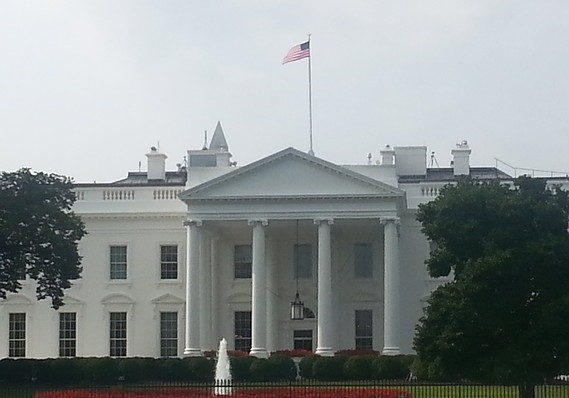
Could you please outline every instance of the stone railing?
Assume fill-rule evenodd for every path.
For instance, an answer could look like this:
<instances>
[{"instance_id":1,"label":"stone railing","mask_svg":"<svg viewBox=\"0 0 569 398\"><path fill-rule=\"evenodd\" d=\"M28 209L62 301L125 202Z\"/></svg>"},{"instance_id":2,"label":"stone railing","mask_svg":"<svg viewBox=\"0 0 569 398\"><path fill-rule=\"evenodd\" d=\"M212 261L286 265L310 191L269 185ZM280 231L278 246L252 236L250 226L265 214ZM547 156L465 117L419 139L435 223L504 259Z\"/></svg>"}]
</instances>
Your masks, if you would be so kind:
<instances>
[{"instance_id":1,"label":"stone railing","mask_svg":"<svg viewBox=\"0 0 569 398\"><path fill-rule=\"evenodd\" d=\"M167 200L178 199L178 195L182 192L183 192L183 189L157 189L153 190L153 199L156 200Z\"/></svg>"},{"instance_id":2,"label":"stone railing","mask_svg":"<svg viewBox=\"0 0 569 398\"><path fill-rule=\"evenodd\" d=\"M103 196L103 200L134 200L135 198L135 190L129 189L120 189L118 190L103 190L102 194Z\"/></svg>"},{"instance_id":3,"label":"stone railing","mask_svg":"<svg viewBox=\"0 0 569 398\"><path fill-rule=\"evenodd\" d=\"M432 187L421 187L421 192L422 196L431 197L435 197L439 194L441 187L435 186L436 187L430 186Z\"/></svg>"},{"instance_id":4,"label":"stone railing","mask_svg":"<svg viewBox=\"0 0 569 398\"><path fill-rule=\"evenodd\" d=\"M179 195L184 191L184 187L129 187L125 188L97 187L81 187L74 191L77 202L119 201L133 201L138 202L157 201L180 202Z\"/></svg>"}]
</instances>

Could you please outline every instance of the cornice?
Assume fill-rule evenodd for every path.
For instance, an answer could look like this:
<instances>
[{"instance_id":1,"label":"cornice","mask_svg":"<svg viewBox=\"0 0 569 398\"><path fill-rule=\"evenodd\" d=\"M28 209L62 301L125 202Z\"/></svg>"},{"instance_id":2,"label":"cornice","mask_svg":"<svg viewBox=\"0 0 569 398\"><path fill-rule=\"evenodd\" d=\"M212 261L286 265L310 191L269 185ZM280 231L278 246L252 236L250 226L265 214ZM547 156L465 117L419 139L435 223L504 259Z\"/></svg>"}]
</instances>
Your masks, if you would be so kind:
<instances>
[{"instance_id":1,"label":"cornice","mask_svg":"<svg viewBox=\"0 0 569 398\"><path fill-rule=\"evenodd\" d=\"M255 196L237 196L203 197L192 197L184 200L187 202L193 203L200 202L239 202L274 201L311 201L334 200L342 201L355 200L366 200L389 199L398 199L406 194L402 191L401 194L393 195L395 194L350 194L340 195L336 194L330 195L323 194L317 195L277 195Z\"/></svg>"},{"instance_id":2,"label":"cornice","mask_svg":"<svg viewBox=\"0 0 569 398\"><path fill-rule=\"evenodd\" d=\"M160 220L169 219L173 220L178 219L184 219L186 212L181 212L179 213L168 213L164 214L150 213L88 213L80 214L82 213L76 213L81 219L88 220L115 220L119 219L138 220L149 220L156 219Z\"/></svg>"}]
</instances>

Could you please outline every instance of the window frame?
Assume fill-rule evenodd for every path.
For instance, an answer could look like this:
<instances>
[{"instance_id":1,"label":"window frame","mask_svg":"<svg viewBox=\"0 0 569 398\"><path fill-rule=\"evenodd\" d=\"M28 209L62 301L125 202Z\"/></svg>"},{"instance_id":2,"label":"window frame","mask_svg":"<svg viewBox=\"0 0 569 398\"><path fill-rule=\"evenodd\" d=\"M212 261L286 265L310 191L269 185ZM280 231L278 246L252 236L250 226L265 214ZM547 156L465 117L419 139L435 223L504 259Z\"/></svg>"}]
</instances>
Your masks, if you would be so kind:
<instances>
[{"instance_id":1,"label":"window frame","mask_svg":"<svg viewBox=\"0 0 569 398\"><path fill-rule=\"evenodd\" d=\"M250 352L252 345L252 311L234 311L234 349L239 351Z\"/></svg>"},{"instance_id":2,"label":"window frame","mask_svg":"<svg viewBox=\"0 0 569 398\"><path fill-rule=\"evenodd\" d=\"M177 280L179 277L179 246L176 244L161 244L160 247L160 280ZM171 252L167 252L168 250L172 250Z\"/></svg>"},{"instance_id":3,"label":"window frame","mask_svg":"<svg viewBox=\"0 0 569 398\"><path fill-rule=\"evenodd\" d=\"M160 341L160 357L166 358L167 357L178 357L179 331L178 333L179 321L178 311L160 311L160 333L159 337ZM166 319L168 315L171 319Z\"/></svg>"},{"instance_id":4,"label":"window frame","mask_svg":"<svg viewBox=\"0 0 569 398\"><path fill-rule=\"evenodd\" d=\"M115 358L127 356L128 340L128 314L124 311L114 311L109 313L109 356ZM120 319L118 319L120 315Z\"/></svg>"},{"instance_id":5,"label":"window frame","mask_svg":"<svg viewBox=\"0 0 569 398\"><path fill-rule=\"evenodd\" d=\"M299 350L314 351L314 334L312 329L294 329L293 332L293 350ZM302 334L307 334L304 336L300 335Z\"/></svg>"},{"instance_id":6,"label":"window frame","mask_svg":"<svg viewBox=\"0 0 569 398\"><path fill-rule=\"evenodd\" d=\"M354 311L354 327L355 349L360 350L364 350L373 349L373 310L369 309L362 309ZM365 316L368 319L361 319ZM369 323L364 321L369 320Z\"/></svg>"},{"instance_id":7,"label":"window frame","mask_svg":"<svg viewBox=\"0 0 569 398\"><path fill-rule=\"evenodd\" d=\"M234 279L252 279L252 244L238 244L234 245L233 256ZM238 252L245 249L249 251L239 258L238 257Z\"/></svg>"},{"instance_id":8,"label":"window frame","mask_svg":"<svg viewBox=\"0 0 569 398\"><path fill-rule=\"evenodd\" d=\"M26 349L27 319L27 314L24 312L13 312L9 313L8 354L8 358L22 358L26 357Z\"/></svg>"},{"instance_id":9,"label":"window frame","mask_svg":"<svg viewBox=\"0 0 569 398\"><path fill-rule=\"evenodd\" d=\"M77 357L77 312L59 312L59 357Z\"/></svg>"},{"instance_id":10,"label":"window frame","mask_svg":"<svg viewBox=\"0 0 569 398\"><path fill-rule=\"evenodd\" d=\"M123 281L128 279L128 245L114 244L109 246L109 279L112 281ZM113 253L114 251L119 249L124 250L124 253ZM115 258L118 256L122 257L119 259ZM122 258L124 255L124 261Z\"/></svg>"}]
</instances>

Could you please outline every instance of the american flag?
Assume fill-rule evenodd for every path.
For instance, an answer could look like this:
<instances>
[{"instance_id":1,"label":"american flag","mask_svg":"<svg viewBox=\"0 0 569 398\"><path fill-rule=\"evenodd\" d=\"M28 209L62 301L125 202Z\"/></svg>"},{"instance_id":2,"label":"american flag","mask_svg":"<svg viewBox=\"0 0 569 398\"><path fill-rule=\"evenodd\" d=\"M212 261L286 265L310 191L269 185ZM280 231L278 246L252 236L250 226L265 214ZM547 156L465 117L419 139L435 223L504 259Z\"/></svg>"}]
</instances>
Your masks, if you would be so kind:
<instances>
[{"instance_id":1,"label":"american flag","mask_svg":"<svg viewBox=\"0 0 569 398\"><path fill-rule=\"evenodd\" d=\"M305 58L310 57L310 50L309 41L295 46L291 48L283 60L283 65L287 63L299 60Z\"/></svg>"}]
</instances>

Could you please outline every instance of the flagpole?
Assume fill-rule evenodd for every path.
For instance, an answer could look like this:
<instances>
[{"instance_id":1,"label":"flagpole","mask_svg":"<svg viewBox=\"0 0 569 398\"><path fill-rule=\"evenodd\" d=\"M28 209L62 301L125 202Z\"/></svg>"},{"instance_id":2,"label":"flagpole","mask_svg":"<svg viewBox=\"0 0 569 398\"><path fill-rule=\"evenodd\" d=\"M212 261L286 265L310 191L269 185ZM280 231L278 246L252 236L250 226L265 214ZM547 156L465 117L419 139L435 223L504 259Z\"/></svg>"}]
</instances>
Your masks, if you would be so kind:
<instances>
[{"instance_id":1,"label":"flagpole","mask_svg":"<svg viewBox=\"0 0 569 398\"><path fill-rule=\"evenodd\" d=\"M310 38L311 34L308 34L308 39L309 51L310 51L308 59L308 72L309 94L309 122L310 144L310 148L308 153L314 157L313 142L313 133L312 110L312 90L311 67L311 57Z\"/></svg>"}]
</instances>

